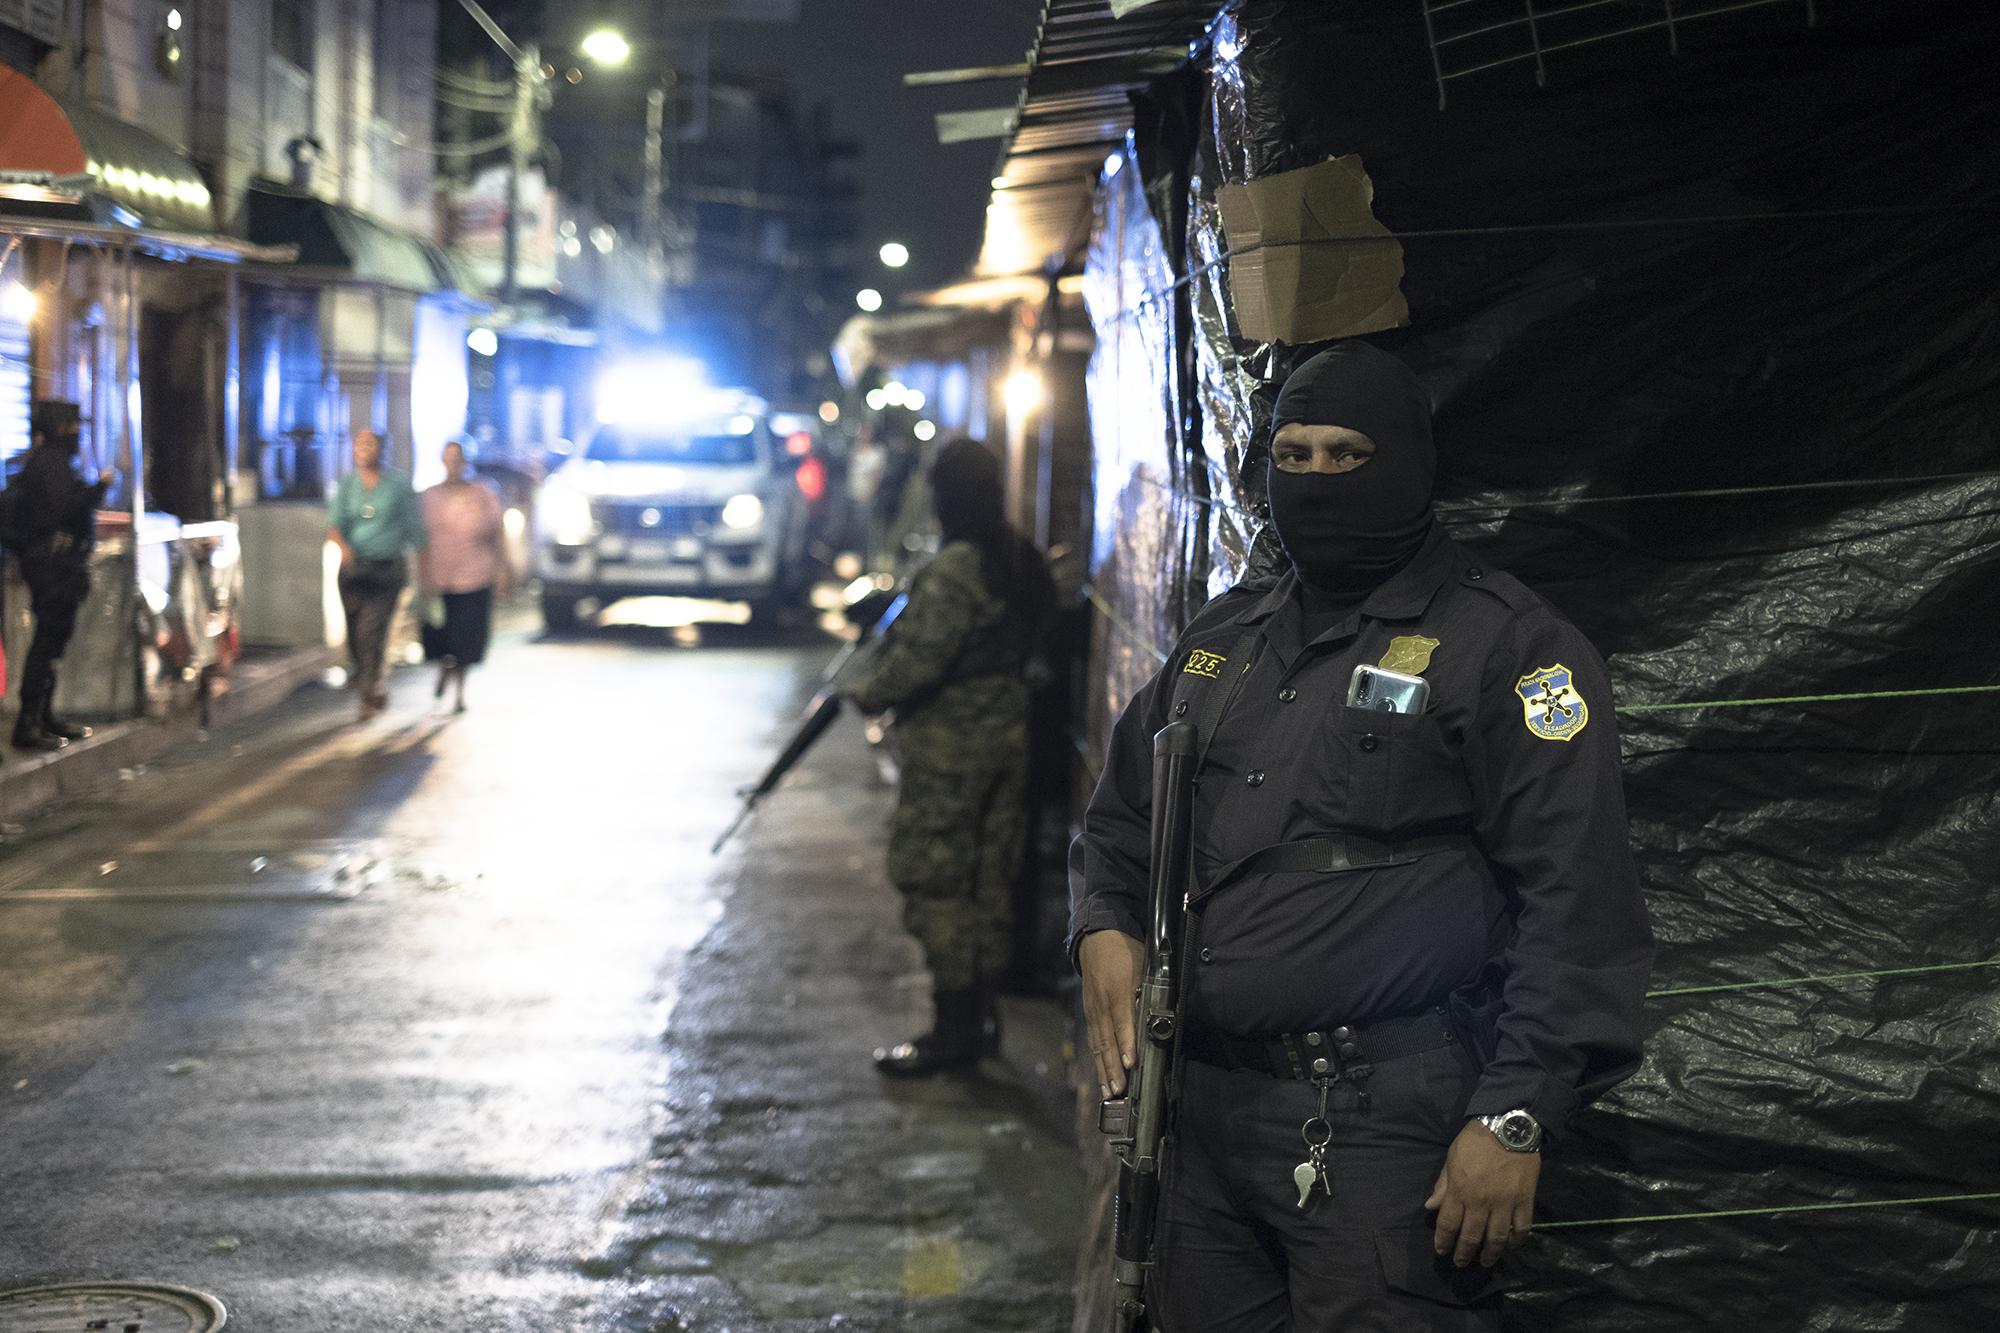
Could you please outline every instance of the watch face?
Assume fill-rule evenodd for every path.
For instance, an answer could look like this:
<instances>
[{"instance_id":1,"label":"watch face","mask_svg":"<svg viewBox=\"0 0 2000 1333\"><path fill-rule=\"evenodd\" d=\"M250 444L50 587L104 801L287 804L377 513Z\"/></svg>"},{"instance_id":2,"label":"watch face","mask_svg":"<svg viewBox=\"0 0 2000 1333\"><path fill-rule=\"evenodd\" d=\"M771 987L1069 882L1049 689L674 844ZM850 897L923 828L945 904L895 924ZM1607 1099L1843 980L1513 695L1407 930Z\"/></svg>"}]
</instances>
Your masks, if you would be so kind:
<instances>
[{"instance_id":1,"label":"watch face","mask_svg":"<svg viewBox=\"0 0 2000 1333\"><path fill-rule=\"evenodd\" d=\"M1538 1146L1540 1138L1540 1128L1531 1115L1524 1111L1516 1110L1487 1118L1486 1122L1504 1148L1514 1151L1532 1151Z\"/></svg>"}]
</instances>

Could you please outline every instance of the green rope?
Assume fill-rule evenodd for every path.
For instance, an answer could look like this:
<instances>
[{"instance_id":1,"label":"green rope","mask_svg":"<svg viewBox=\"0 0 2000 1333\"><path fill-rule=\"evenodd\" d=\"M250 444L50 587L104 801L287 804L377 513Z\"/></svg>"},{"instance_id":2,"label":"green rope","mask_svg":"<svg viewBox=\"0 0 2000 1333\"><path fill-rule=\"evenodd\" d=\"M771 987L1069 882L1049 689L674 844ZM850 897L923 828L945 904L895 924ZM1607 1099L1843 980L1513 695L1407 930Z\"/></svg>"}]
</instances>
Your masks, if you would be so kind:
<instances>
[{"instance_id":1,"label":"green rope","mask_svg":"<svg viewBox=\"0 0 2000 1333\"><path fill-rule=\"evenodd\" d=\"M1673 988L1646 992L1647 999L1750 989L1784 987L1817 983L1948 972L2000 966L2000 959L1984 960L1776 979Z\"/></svg>"},{"instance_id":2,"label":"green rope","mask_svg":"<svg viewBox=\"0 0 2000 1333\"><path fill-rule=\"evenodd\" d=\"M1980 693L2000 693L2000 684L1901 690L1695 701L1691 702L1646 704L1620 704L1617 710L1620 714L1737 707L1802 704L1877 699L1907 698Z\"/></svg>"},{"instance_id":3,"label":"green rope","mask_svg":"<svg viewBox=\"0 0 2000 1333\"><path fill-rule=\"evenodd\" d=\"M1791 705L2000 693L2000 683L1963 686L1804 695L1702 700L1686 702L1619 704L1616 711L1621 715L1743 707ZM1164 664L1170 655L1159 649L1148 636L1127 621L1093 588L1088 599L1125 638Z\"/></svg>"},{"instance_id":4,"label":"green rope","mask_svg":"<svg viewBox=\"0 0 2000 1333\"><path fill-rule=\"evenodd\" d=\"M1536 1231L1716 1218L1781 1215L1798 1213L1982 1201L2000 1199L2000 1190L1986 1192L1927 1196L1909 1198L1801 1204L1649 1215L1534 1223Z\"/></svg>"}]
</instances>

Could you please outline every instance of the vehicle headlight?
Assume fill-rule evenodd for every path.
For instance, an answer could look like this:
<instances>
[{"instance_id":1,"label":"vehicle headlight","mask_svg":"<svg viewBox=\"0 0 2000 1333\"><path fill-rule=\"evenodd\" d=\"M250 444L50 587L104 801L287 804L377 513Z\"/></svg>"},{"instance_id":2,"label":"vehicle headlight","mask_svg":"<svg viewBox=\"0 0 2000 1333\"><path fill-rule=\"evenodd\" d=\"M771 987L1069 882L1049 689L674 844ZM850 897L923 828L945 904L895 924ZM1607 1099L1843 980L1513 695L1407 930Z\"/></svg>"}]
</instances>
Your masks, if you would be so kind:
<instances>
[{"instance_id":1,"label":"vehicle headlight","mask_svg":"<svg viewBox=\"0 0 2000 1333\"><path fill-rule=\"evenodd\" d=\"M537 520L541 531L550 540L560 545L583 545L593 536L594 523L588 496L566 483L558 480L551 480L542 488L537 500Z\"/></svg>"},{"instance_id":2,"label":"vehicle headlight","mask_svg":"<svg viewBox=\"0 0 2000 1333\"><path fill-rule=\"evenodd\" d=\"M726 527L739 530L752 528L761 522L764 511L763 503L756 494L744 493L732 497L722 509L721 520Z\"/></svg>"}]
</instances>

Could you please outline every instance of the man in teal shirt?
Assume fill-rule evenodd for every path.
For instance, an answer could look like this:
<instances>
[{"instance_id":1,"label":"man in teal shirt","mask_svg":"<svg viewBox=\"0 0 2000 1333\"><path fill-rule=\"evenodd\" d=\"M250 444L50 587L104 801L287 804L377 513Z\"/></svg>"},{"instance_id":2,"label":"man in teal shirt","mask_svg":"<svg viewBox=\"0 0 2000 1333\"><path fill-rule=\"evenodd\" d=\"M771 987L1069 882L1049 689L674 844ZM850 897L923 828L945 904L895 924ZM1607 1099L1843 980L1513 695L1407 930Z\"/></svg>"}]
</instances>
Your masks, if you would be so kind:
<instances>
[{"instance_id":1,"label":"man in teal shirt","mask_svg":"<svg viewBox=\"0 0 2000 1333\"><path fill-rule=\"evenodd\" d=\"M405 478L382 467L382 441L372 430L357 432L352 445L354 469L337 484L330 506L328 539L340 548L340 589L361 719L366 722L387 704L382 686L388 635L394 611L408 576L408 551L424 549L426 538L415 496Z\"/></svg>"}]
</instances>

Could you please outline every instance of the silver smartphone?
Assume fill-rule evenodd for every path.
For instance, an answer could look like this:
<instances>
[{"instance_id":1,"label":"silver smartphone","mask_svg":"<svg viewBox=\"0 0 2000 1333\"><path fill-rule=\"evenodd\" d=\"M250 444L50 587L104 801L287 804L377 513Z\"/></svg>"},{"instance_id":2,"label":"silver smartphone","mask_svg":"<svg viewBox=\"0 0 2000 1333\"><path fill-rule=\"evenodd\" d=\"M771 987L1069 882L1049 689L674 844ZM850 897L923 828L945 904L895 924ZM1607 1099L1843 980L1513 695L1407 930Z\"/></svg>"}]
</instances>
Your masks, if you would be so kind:
<instances>
[{"instance_id":1,"label":"silver smartphone","mask_svg":"<svg viewBox=\"0 0 2000 1333\"><path fill-rule=\"evenodd\" d=\"M1405 714L1421 714L1427 708L1431 685L1423 678L1387 670L1378 666L1360 665L1352 673L1346 701L1348 706L1377 711Z\"/></svg>"}]
</instances>

